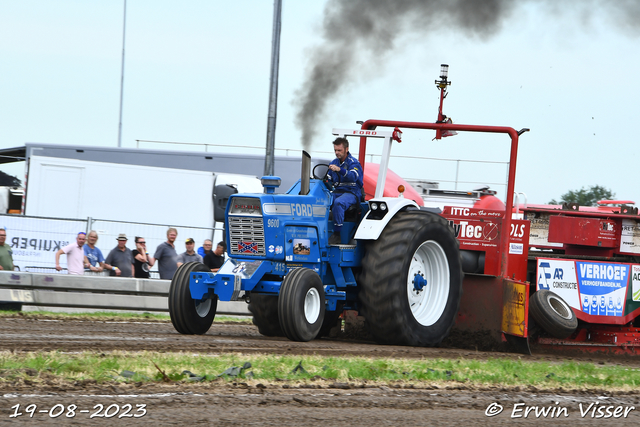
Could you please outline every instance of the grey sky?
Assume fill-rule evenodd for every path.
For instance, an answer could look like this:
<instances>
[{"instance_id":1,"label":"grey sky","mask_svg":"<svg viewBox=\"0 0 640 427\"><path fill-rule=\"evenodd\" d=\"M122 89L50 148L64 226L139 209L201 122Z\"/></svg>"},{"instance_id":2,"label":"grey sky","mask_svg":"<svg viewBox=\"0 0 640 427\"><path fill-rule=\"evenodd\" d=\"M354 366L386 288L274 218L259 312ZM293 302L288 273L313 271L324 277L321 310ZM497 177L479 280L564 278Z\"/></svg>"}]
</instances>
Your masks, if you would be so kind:
<instances>
[{"instance_id":1,"label":"grey sky","mask_svg":"<svg viewBox=\"0 0 640 427\"><path fill-rule=\"evenodd\" d=\"M529 127L532 131L521 138L518 166L517 190L526 193L530 203L544 203L571 189L598 184L612 189L619 198L640 201L640 192L632 181L637 159L635 138L636 100L640 88L635 15L614 7L634 5L639 2L587 1L572 9L573 2L519 1L517 9L489 33L461 31L459 23L444 20L419 23L414 18L394 23L394 45L383 55L361 55L366 46L357 43L341 57L349 78L314 121L319 133L312 143L313 151L330 151L331 128L356 127L355 121L369 118L432 122L436 118L438 94L433 82L438 75L440 63L449 63L452 83L443 111L457 123ZM128 0L123 133L123 147L134 147L137 139L265 146L266 130L273 2L253 0L226 1L184 0ZM0 147L15 147L27 142L117 146L123 1L110 0L0 0ZM304 84L309 56L315 54L315 61L331 63L337 53L329 48L318 57L326 1L308 2L284 0L276 148L302 149L301 132L296 126L297 99ZM465 133L436 142L431 132L408 132L392 153L399 155L504 161L508 160L508 138ZM401 158L392 160L391 166L400 176L440 181L449 189L455 176L455 164L439 165ZM496 167L461 166L461 181L504 182L504 166ZM23 169L8 166L2 169L23 179ZM387 15L380 14L382 29L386 27ZM492 185L502 198L505 187ZM474 184L459 184L461 190Z\"/></svg>"}]
</instances>

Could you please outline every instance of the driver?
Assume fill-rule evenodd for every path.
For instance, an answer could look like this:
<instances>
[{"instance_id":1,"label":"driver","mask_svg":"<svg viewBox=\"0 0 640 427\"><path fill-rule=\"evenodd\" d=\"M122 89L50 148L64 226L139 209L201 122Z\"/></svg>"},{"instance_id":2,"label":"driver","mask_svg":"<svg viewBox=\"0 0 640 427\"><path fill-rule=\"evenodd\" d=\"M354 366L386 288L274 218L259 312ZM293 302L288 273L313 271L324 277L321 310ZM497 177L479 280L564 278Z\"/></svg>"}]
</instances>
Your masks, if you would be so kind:
<instances>
[{"instance_id":1,"label":"driver","mask_svg":"<svg viewBox=\"0 0 640 427\"><path fill-rule=\"evenodd\" d=\"M334 233L329 239L329 244L341 244L340 232L342 228L344 219L344 213L350 206L359 202L362 196L363 178L363 170L361 165L358 160L349 153L349 144L346 138L337 138L333 142L336 158L329 164L328 178L334 186L332 210L334 222Z\"/></svg>"}]
</instances>

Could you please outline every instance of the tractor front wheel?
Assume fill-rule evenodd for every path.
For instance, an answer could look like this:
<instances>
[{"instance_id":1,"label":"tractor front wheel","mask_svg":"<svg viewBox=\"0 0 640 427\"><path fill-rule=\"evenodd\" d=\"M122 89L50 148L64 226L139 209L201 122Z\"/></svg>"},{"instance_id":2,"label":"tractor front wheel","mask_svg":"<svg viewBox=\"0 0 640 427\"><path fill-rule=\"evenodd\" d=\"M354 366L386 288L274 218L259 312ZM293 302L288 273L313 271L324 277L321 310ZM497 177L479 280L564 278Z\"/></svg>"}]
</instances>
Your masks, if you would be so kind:
<instances>
[{"instance_id":1,"label":"tractor front wheel","mask_svg":"<svg viewBox=\"0 0 640 427\"><path fill-rule=\"evenodd\" d=\"M210 272L209 268L203 264L198 262L191 262L183 264L179 267L174 275L170 286L168 302L171 321L177 331L182 334L204 334L208 331L212 324L216 313L217 305L217 297L207 298L200 300L194 300L191 296L189 285L190 275L194 272Z\"/></svg>"},{"instance_id":2,"label":"tractor front wheel","mask_svg":"<svg viewBox=\"0 0 640 427\"><path fill-rule=\"evenodd\" d=\"M434 346L439 344L448 334L455 321L461 300L463 275L458 242L452 229L444 218L431 212L415 210L400 211L388 224L377 240L368 245L363 261L360 297L363 314L375 339L381 343L417 346Z\"/></svg>"},{"instance_id":3,"label":"tractor front wheel","mask_svg":"<svg viewBox=\"0 0 640 427\"><path fill-rule=\"evenodd\" d=\"M251 293L248 309L253 314L253 324L257 326L260 334L266 336L284 336L284 335L280 326L278 314L278 295L272 295Z\"/></svg>"},{"instance_id":4,"label":"tractor front wheel","mask_svg":"<svg viewBox=\"0 0 640 427\"><path fill-rule=\"evenodd\" d=\"M325 297L322 282L318 274L312 270L305 268L296 268L286 275L281 286L278 302L278 310L279 322L285 336L291 340L304 342L312 340L317 336L323 323L325 312Z\"/></svg>"}]
</instances>

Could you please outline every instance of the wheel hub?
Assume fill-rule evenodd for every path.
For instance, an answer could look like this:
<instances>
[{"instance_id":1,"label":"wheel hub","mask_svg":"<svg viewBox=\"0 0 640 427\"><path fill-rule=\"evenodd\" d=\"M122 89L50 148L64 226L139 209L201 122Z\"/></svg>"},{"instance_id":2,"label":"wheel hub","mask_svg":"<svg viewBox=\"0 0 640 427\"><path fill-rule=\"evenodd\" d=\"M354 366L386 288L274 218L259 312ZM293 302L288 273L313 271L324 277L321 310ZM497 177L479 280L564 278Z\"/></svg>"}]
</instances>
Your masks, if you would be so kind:
<instances>
[{"instance_id":1,"label":"wheel hub","mask_svg":"<svg viewBox=\"0 0 640 427\"><path fill-rule=\"evenodd\" d=\"M567 320L571 319L571 309L560 299L553 294L549 294L548 298L548 302L550 306L558 315Z\"/></svg>"},{"instance_id":2,"label":"wheel hub","mask_svg":"<svg viewBox=\"0 0 640 427\"><path fill-rule=\"evenodd\" d=\"M304 302L304 312L305 318L309 324L313 324L319 319L321 309L321 305L320 296L318 292L315 288L310 288L307 292Z\"/></svg>"},{"instance_id":3,"label":"wheel hub","mask_svg":"<svg viewBox=\"0 0 640 427\"><path fill-rule=\"evenodd\" d=\"M417 272L419 273L417 275L416 273L412 282L414 284L414 288L418 294L420 293L427 284L427 282L424 278L424 273Z\"/></svg>"},{"instance_id":4,"label":"wheel hub","mask_svg":"<svg viewBox=\"0 0 640 427\"><path fill-rule=\"evenodd\" d=\"M208 299L194 301L195 305L195 309L198 316L203 318L206 317L211 309L211 299L207 298Z\"/></svg>"},{"instance_id":5,"label":"wheel hub","mask_svg":"<svg viewBox=\"0 0 640 427\"><path fill-rule=\"evenodd\" d=\"M407 295L412 314L418 323L424 326L431 326L439 320L447 304L450 286L449 264L445 253L440 244L433 240L429 240L422 243L412 256L407 277Z\"/></svg>"}]
</instances>

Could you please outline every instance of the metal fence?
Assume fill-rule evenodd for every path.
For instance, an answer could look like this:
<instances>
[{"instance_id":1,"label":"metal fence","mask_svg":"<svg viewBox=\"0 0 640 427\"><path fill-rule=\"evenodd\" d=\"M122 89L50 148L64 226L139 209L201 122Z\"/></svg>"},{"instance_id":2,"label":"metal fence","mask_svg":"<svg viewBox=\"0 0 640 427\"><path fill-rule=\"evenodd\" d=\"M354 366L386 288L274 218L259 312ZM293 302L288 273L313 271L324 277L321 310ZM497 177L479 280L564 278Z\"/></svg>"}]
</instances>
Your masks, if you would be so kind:
<instances>
[{"instance_id":1,"label":"metal fence","mask_svg":"<svg viewBox=\"0 0 640 427\"><path fill-rule=\"evenodd\" d=\"M461 189L468 190L480 185L486 185L497 186L506 192L508 179L509 161L450 158L421 156L416 154L407 155L391 154L389 167L400 175L404 180L416 182L435 182L441 184L439 188L456 190ZM230 152L237 153L239 148L248 153L259 154L264 152L265 147L211 143L147 140L136 140L136 148L139 148L142 142L153 146L162 145L176 146L183 150L187 147L203 148L206 153L210 148L214 148L219 152ZM374 152L382 148L370 144L365 160L372 163L377 163L382 156L381 152ZM284 152L285 156L299 157L302 150L286 148L275 148L275 151ZM313 158L334 157L334 151L315 151L311 152ZM353 156L358 157L359 153L359 146L353 142L350 151ZM506 199L506 193L501 194Z\"/></svg>"},{"instance_id":2,"label":"metal fence","mask_svg":"<svg viewBox=\"0 0 640 427\"><path fill-rule=\"evenodd\" d=\"M222 228L202 228L169 224L138 223L123 221L114 221L90 218L83 219L42 217L7 214L0 214L0 227L5 228L7 235L6 243L12 248L14 264L21 271L27 271L27 266L31 272L62 273L66 272L66 256L60 256L60 262L63 272L55 272L55 253L63 247L75 241L78 232L98 231L99 239L96 245L106 258L109 252L117 246L117 238L119 234L125 233L129 240L126 247L135 250L135 236L144 237L147 243L147 251L153 256L157 246L167 240L166 233L169 227L177 228L178 236L175 243L176 250L179 254L186 250L184 242L188 238L193 238L196 243L196 248L201 247L205 239L212 239L214 243L222 239ZM152 277L158 277L157 264L151 271Z\"/></svg>"}]
</instances>

